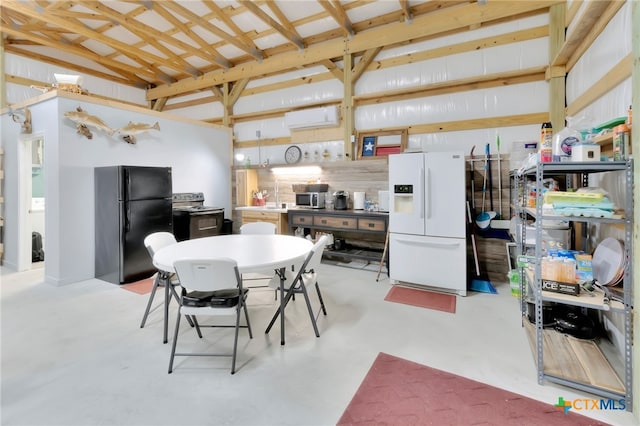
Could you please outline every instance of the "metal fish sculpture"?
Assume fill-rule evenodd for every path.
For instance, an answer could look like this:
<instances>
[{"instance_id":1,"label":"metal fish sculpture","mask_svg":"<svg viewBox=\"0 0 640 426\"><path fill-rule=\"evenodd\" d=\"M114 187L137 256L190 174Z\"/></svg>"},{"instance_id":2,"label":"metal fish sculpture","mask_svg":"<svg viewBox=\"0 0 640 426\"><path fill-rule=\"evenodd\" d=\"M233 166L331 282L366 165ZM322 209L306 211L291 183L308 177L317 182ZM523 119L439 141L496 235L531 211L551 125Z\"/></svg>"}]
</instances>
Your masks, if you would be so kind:
<instances>
[{"instance_id":1,"label":"metal fish sculpture","mask_svg":"<svg viewBox=\"0 0 640 426\"><path fill-rule=\"evenodd\" d=\"M82 110L79 106L76 111L72 111L66 112L63 114L72 121L75 122L78 128L78 133L87 135L85 132L81 130L79 126L92 127L98 130L100 130L106 133L110 136L115 133L115 129L111 128L99 118L95 116L93 116Z\"/></svg>"},{"instance_id":2,"label":"metal fish sculpture","mask_svg":"<svg viewBox=\"0 0 640 426\"><path fill-rule=\"evenodd\" d=\"M151 130L161 130L158 121L154 125L150 125L143 123L137 123L129 122L128 125L118 129L118 132L123 135L123 140L131 144L135 144L136 140L135 135L147 132Z\"/></svg>"}]
</instances>

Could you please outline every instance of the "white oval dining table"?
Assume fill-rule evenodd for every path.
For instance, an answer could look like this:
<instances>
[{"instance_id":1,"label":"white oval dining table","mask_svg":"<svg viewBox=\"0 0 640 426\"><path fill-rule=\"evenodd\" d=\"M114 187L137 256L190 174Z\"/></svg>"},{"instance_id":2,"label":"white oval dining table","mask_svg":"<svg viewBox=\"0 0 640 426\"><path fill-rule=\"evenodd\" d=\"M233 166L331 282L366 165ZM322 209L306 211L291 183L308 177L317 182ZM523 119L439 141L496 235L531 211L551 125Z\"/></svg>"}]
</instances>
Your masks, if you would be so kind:
<instances>
[{"instance_id":1,"label":"white oval dining table","mask_svg":"<svg viewBox=\"0 0 640 426\"><path fill-rule=\"evenodd\" d=\"M240 273L259 272L269 269L282 270L280 276L284 276L284 269L294 264L301 263L314 246L308 239L292 236L275 234L265 235L231 234L186 240L170 245L159 250L153 256L153 265L160 270L171 273L175 272L174 264L177 260L230 257L236 261ZM284 320L284 307L282 303L285 298L283 287L281 284L280 293L281 344L285 345ZM167 343L168 319L169 286L165 285L165 299L164 342Z\"/></svg>"}]
</instances>

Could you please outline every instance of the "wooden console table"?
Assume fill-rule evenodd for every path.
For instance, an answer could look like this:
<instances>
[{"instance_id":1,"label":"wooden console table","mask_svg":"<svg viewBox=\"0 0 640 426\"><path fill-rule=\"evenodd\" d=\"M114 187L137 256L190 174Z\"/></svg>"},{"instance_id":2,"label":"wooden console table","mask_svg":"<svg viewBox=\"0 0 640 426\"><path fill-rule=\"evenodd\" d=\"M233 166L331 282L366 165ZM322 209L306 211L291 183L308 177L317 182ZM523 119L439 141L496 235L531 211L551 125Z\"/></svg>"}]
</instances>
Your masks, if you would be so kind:
<instances>
[{"instance_id":1,"label":"wooden console table","mask_svg":"<svg viewBox=\"0 0 640 426\"><path fill-rule=\"evenodd\" d=\"M334 237L334 242L339 239L343 239L347 242L346 246L339 249L335 247L326 247L324 257L334 257L349 260L356 259L379 262L382 256L388 225L388 213L356 210L288 209L288 220L290 233L294 235L296 228L304 228L305 235L309 234L314 235L316 231L331 233ZM384 258L388 269L388 253Z\"/></svg>"}]
</instances>

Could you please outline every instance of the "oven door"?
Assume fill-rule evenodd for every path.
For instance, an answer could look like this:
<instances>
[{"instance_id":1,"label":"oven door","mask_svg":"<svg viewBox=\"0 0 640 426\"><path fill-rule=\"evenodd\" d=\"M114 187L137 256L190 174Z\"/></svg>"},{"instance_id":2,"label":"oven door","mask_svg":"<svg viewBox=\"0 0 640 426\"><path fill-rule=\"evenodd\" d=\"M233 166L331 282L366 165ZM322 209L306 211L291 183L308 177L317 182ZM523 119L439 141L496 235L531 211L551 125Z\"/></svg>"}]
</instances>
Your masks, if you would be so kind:
<instances>
[{"instance_id":1,"label":"oven door","mask_svg":"<svg viewBox=\"0 0 640 426\"><path fill-rule=\"evenodd\" d=\"M219 235L221 232L224 216L222 212L217 212L214 211L210 212L199 212L190 214L189 235L189 239L199 238L203 237Z\"/></svg>"}]
</instances>

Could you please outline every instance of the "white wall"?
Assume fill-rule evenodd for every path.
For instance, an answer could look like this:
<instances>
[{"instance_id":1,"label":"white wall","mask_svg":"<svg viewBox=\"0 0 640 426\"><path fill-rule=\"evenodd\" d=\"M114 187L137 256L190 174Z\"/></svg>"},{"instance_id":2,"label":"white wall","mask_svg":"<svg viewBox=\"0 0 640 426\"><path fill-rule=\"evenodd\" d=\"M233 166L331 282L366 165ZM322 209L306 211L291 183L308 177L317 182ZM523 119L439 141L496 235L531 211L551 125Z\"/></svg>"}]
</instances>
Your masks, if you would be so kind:
<instances>
[{"instance_id":1,"label":"white wall","mask_svg":"<svg viewBox=\"0 0 640 426\"><path fill-rule=\"evenodd\" d=\"M119 165L171 166L173 170L173 192L204 191L206 204L225 208L225 217L231 217L231 189L230 178L231 156L231 136L229 130L206 124L179 120L169 115L131 107L124 109L101 103L91 103L90 99L83 97L79 100L57 96L30 106L35 132L43 131L45 142L45 186L46 210L45 227L47 231L45 273L47 282L54 284L66 284L94 277L94 192L93 169L98 166ZM111 127L122 127L130 121L151 124L158 120L161 130L138 135L136 144L127 144L118 135L110 136L94 130L91 140L77 133L75 124L63 116L65 111L74 111L78 106L101 119ZM9 183L5 198L6 232L5 265L15 268L17 260L17 236L12 229L17 221L16 192ZM2 118L2 137L5 150L6 176L7 182L16 181L17 175L15 142L19 126L6 126L10 121L5 113Z\"/></svg>"}]
</instances>

